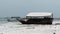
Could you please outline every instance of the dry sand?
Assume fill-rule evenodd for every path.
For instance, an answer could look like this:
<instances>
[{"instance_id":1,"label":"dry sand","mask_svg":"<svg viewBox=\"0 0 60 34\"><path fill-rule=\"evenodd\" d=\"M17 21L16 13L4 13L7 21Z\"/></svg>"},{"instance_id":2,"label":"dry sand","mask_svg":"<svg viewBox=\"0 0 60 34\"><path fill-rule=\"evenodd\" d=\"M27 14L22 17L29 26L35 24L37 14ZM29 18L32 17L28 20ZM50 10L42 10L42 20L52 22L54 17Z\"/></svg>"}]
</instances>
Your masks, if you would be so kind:
<instances>
[{"instance_id":1,"label":"dry sand","mask_svg":"<svg viewBox=\"0 0 60 34\"><path fill-rule=\"evenodd\" d=\"M18 22L7 22L9 23L1 24L0 27L0 34L53 34L55 32L57 34L59 34L60 32L60 25L53 25L55 24L49 25L32 25L34 24L28 25L24 25ZM59 21L58 20L58 22L59 22ZM55 22L54 21L54 23L55 23ZM57 22L56 21L56 23L57 23Z\"/></svg>"}]
</instances>

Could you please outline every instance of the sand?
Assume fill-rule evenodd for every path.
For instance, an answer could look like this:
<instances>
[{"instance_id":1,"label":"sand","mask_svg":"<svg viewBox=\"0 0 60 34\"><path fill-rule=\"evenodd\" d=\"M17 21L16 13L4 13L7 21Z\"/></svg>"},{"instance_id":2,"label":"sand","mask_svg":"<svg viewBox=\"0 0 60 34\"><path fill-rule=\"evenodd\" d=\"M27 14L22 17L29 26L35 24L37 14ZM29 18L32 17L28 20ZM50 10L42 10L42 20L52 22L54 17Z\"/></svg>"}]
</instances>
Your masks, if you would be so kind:
<instances>
[{"instance_id":1,"label":"sand","mask_svg":"<svg viewBox=\"0 0 60 34\"><path fill-rule=\"evenodd\" d=\"M53 25L55 24L49 25L34 25L32 24L28 25L24 25L19 22L6 22L8 23L1 24L0 27L0 34L53 34L55 32L57 34L59 34L60 32L60 25ZM58 22L59 22L59 21L58 20ZM54 21L54 23L55 23L55 22ZM56 23L57 23L57 22L56 21Z\"/></svg>"}]
</instances>

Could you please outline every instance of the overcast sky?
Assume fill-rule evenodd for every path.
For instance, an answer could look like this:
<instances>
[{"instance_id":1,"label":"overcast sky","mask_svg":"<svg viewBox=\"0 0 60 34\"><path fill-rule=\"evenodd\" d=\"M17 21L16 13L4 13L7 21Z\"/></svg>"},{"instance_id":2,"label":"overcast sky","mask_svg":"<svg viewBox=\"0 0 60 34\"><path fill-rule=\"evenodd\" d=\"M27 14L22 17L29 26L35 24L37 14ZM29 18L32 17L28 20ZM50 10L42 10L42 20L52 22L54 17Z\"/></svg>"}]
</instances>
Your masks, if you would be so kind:
<instances>
[{"instance_id":1,"label":"overcast sky","mask_svg":"<svg viewBox=\"0 0 60 34\"><path fill-rule=\"evenodd\" d=\"M53 11L54 15L54 17L60 17L60 0L0 0L0 17L11 16L19 16L23 17L28 13L33 11L37 11L39 12L42 11L40 12L45 11L50 11L48 12L52 11L51 12Z\"/></svg>"}]
</instances>

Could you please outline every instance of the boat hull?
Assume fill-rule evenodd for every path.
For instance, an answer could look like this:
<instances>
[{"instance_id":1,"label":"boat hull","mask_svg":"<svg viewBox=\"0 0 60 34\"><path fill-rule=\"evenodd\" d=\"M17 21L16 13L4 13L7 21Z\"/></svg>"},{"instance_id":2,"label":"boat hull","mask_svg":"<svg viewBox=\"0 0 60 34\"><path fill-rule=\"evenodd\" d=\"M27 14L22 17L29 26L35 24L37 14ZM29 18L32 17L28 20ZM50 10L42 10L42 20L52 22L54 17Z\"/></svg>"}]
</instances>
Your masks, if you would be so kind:
<instances>
[{"instance_id":1,"label":"boat hull","mask_svg":"<svg viewBox=\"0 0 60 34\"><path fill-rule=\"evenodd\" d=\"M52 24L53 19L30 19L26 21L22 20L17 20L23 24Z\"/></svg>"}]
</instances>

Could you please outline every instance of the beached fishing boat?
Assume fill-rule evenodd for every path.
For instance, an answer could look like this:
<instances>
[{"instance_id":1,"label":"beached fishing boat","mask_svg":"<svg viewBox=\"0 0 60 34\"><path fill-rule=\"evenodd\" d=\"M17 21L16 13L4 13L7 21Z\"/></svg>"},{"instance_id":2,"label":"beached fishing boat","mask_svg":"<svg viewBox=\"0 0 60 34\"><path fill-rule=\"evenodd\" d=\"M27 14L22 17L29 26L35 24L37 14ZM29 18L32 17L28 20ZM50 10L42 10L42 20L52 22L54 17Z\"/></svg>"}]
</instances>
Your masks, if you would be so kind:
<instances>
[{"instance_id":1,"label":"beached fishing boat","mask_svg":"<svg viewBox=\"0 0 60 34\"><path fill-rule=\"evenodd\" d=\"M27 13L26 18L16 19L23 24L52 24L53 18L53 13L47 12L32 12L28 14Z\"/></svg>"}]
</instances>

